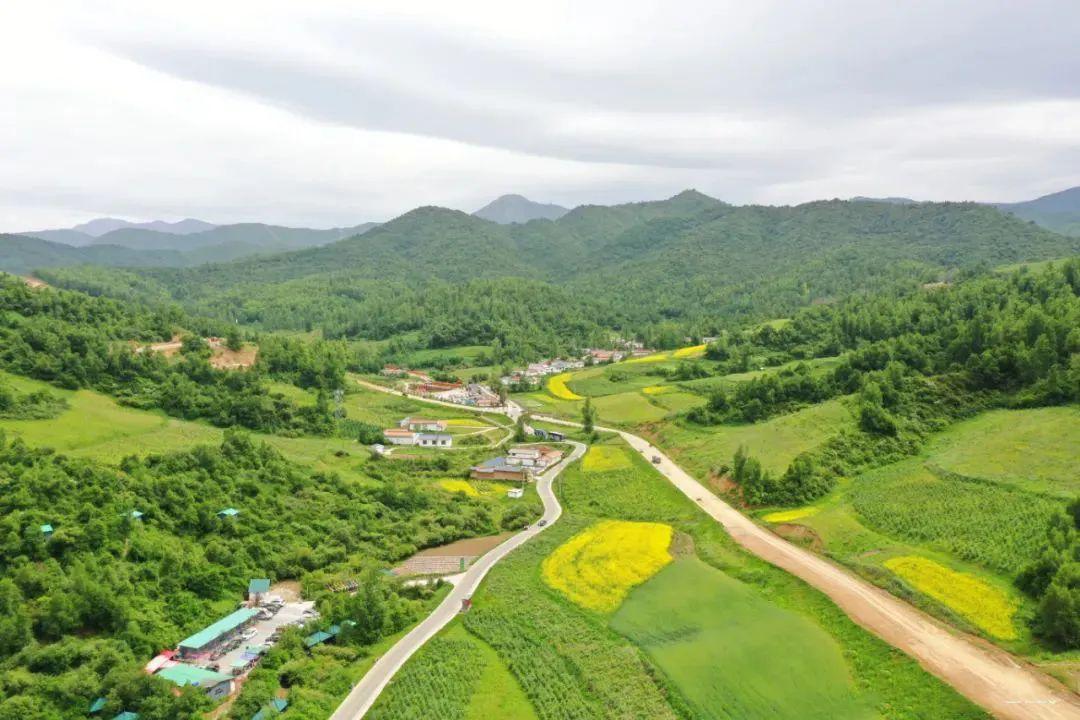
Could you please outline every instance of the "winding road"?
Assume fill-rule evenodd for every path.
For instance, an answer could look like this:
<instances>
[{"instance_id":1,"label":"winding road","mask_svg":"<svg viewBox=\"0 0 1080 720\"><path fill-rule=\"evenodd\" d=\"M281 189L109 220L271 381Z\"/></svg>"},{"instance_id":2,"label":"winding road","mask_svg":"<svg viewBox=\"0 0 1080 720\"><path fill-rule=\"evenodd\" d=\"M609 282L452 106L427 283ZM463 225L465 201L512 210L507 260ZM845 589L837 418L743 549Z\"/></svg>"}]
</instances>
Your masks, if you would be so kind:
<instances>
[{"instance_id":1,"label":"winding road","mask_svg":"<svg viewBox=\"0 0 1080 720\"><path fill-rule=\"evenodd\" d=\"M596 428L619 434L632 448L650 460L657 458L656 469L725 529L737 543L756 556L796 576L822 592L858 624L918 661L924 668L997 717L1009 720L1080 720L1080 700L1066 688L1035 667L982 640L953 630L912 606L812 552L793 545L734 509L679 467L668 456L641 437L615 428ZM334 714L330 720L359 720L405 660L454 617L463 598L470 596L491 566L542 528L533 527L514 536L482 557L435 612L391 649L373 667ZM538 482L549 524L560 515L561 509L551 490L551 481L565 466L582 455L585 446L575 443L574 452ZM524 410L510 402L506 408L488 409L516 419ZM537 420L570 427L580 427L579 423L547 416L532 416ZM360 380L364 386L386 392L394 391Z\"/></svg>"},{"instance_id":2,"label":"winding road","mask_svg":"<svg viewBox=\"0 0 1080 720\"><path fill-rule=\"evenodd\" d=\"M509 538L477 560L458 580L451 591L429 616L402 638L377 660L333 714L330 720L358 720L368 711L384 688L410 657L460 613L463 600L471 597L490 569L512 551L556 522L563 511L552 488L553 481L563 469L581 457L585 451L585 445L572 441L573 451L537 479L536 486L544 507L543 525L535 524Z\"/></svg>"}]
</instances>

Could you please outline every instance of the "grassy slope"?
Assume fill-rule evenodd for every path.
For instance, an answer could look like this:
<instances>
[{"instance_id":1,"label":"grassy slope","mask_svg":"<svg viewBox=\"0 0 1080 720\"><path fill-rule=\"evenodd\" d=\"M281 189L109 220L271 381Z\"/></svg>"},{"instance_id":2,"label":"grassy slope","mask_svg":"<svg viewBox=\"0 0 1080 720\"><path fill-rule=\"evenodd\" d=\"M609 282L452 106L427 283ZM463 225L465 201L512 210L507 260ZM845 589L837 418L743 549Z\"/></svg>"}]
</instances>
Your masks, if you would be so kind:
<instances>
[{"instance_id":1,"label":"grassy slope","mask_svg":"<svg viewBox=\"0 0 1080 720\"><path fill-rule=\"evenodd\" d=\"M933 439L923 455L868 472L841 484L832 495L816 504L818 512L792 521L811 529L825 551L901 596L970 632L981 632L945 604L931 600L896 578L883 565L891 558L908 555L924 557L985 582L1019 608L1013 622L1019 639L1002 643L1012 651L1050 658L1032 639L1024 621L1031 612L1030 602L1011 585L1017 571L1042 545L1049 514L1064 508L1065 499L1073 496L1078 485L1075 449L1080 431L1080 410L1066 407L1025 410L995 410L954 425Z\"/></svg>"},{"instance_id":2,"label":"grassy slope","mask_svg":"<svg viewBox=\"0 0 1080 720\"><path fill-rule=\"evenodd\" d=\"M22 392L44 389L68 400L69 408L57 418L46 420L0 420L0 429L25 440L28 444L52 447L67 454L114 464L131 454L160 453L188 448L200 444L220 442L224 431L208 424L181 420L156 412L138 410L120 405L112 398L90 390L71 391L61 390L41 382L0 372L0 380ZM267 442L292 460L315 470L340 472L343 476L367 482L367 477L359 470L369 455L354 439L336 437L303 437L291 438L272 435L253 434L254 438ZM390 426L403 416L411 414L440 418L462 418L463 412L357 388L345 397L345 407L349 418ZM469 412L464 417L477 426L490 424L478 415ZM298 399L311 396L303 390L292 388L289 395Z\"/></svg>"},{"instance_id":3,"label":"grassy slope","mask_svg":"<svg viewBox=\"0 0 1080 720\"><path fill-rule=\"evenodd\" d=\"M672 422L660 424L650 430L650 434L658 445L663 448L682 466L699 478L706 478L712 469L730 463L739 445L745 446L751 455L761 460L765 469L777 473L783 472L796 455L819 445L842 430L853 426L854 421L844 399L837 399L756 424L706 427L683 425Z\"/></svg>"}]
</instances>

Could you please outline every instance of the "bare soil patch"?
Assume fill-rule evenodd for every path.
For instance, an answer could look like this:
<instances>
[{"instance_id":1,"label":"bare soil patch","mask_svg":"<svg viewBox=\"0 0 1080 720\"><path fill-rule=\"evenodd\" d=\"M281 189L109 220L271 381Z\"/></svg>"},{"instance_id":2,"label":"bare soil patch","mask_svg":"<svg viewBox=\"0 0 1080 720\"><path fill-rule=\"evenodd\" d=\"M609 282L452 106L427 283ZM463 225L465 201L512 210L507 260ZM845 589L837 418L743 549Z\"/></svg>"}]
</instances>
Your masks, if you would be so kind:
<instances>
[{"instance_id":1,"label":"bare soil patch","mask_svg":"<svg viewBox=\"0 0 1080 720\"><path fill-rule=\"evenodd\" d=\"M258 350L257 346L244 346L240 351L234 351L223 346L215 348L210 361L211 365L218 369L246 369L253 366L257 358Z\"/></svg>"},{"instance_id":2,"label":"bare soil patch","mask_svg":"<svg viewBox=\"0 0 1080 720\"><path fill-rule=\"evenodd\" d=\"M28 287L35 289L41 289L50 287L47 283L40 279L32 276L26 276L21 278Z\"/></svg>"},{"instance_id":3,"label":"bare soil patch","mask_svg":"<svg viewBox=\"0 0 1080 720\"><path fill-rule=\"evenodd\" d=\"M480 556L496 546L515 533L507 532L496 535L460 540L442 546L426 549L417 553L412 557L466 556Z\"/></svg>"},{"instance_id":4,"label":"bare soil patch","mask_svg":"<svg viewBox=\"0 0 1080 720\"><path fill-rule=\"evenodd\" d=\"M809 549L815 552L821 552L824 548L824 543L814 530L806 526L792 523L785 523L773 527L772 530L785 539L795 544Z\"/></svg>"},{"instance_id":5,"label":"bare soil patch","mask_svg":"<svg viewBox=\"0 0 1080 720\"><path fill-rule=\"evenodd\" d=\"M270 589L270 594L280 596L285 602L298 602L302 600L301 589L301 585L299 581L293 580L285 580L272 585Z\"/></svg>"}]
</instances>

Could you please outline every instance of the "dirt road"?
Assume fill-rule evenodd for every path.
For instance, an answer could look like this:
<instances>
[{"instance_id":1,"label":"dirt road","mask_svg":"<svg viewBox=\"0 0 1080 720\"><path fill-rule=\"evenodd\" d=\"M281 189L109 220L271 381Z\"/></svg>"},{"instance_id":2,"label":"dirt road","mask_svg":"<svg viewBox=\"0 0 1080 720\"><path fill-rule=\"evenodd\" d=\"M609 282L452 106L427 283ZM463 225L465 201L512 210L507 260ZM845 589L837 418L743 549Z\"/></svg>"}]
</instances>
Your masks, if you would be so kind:
<instances>
[{"instance_id":1,"label":"dirt road","mask_svg":"<svg viewBox=\"0 0 1080 720\"><path fill-rule=\"evenodd\" d=\"M655 456L661 460L654 466L675 486L721 524L737 543L762 559L800 578L828 596L857 623L917 660L922 666L996 717L1011 720L1080 720L1080 701L1059 683L1036 668L985 642L950 629L919 610L821 557L788 542L757 524L721 500L646 440L627 432L602 428L620 434L629 445L651 461ZM537 415L537 420L577 427L577 423Z\"/></svg>"}]
</instances>

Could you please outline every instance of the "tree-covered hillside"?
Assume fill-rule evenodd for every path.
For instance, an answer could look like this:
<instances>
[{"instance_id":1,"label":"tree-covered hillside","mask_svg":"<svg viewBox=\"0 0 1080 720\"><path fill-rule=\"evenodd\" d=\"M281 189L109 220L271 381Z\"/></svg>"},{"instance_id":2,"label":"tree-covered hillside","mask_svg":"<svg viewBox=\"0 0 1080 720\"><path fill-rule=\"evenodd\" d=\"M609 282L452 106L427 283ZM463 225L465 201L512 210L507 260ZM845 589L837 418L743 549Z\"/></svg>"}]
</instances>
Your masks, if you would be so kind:
<instances>
[{"instance_id":1,"label":"tree-covered hillside","mask_svg":"<svg viewBox=\"0 0 1080 720\"><path fill-rule=\"evenodd\" d=\"M148 299L172 298L201 313L250 322L269 329L321 329L330 336L390 337L401 332L418 332L432 348L465 341L524 347L523 333L552 333L561 347L586 343L599 332L642 333L665 323L675 329L670 335L710 334L733 322L782 316L802 306L831 301L857 291L940 280L958 269L1061 257L1080 252L1080 240L1058 235L980 205L948 203L817 202L795 207L733 207L689 190L665 201L617 206L577 208L556 221L537 220L521 225L498 225L459 212L436 208L418 208L361 236L309 250L183 270L139 269L130 274L81 269L47 272L49 281L95 292ZM515 306L490 312L489 297ZM526 278L535 284L501 283L505 278Z\"/></svg>"}]
</instances>

